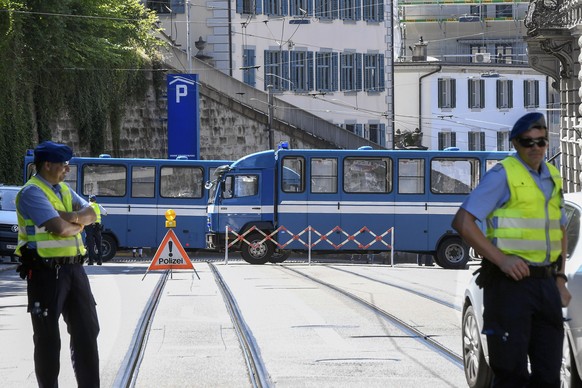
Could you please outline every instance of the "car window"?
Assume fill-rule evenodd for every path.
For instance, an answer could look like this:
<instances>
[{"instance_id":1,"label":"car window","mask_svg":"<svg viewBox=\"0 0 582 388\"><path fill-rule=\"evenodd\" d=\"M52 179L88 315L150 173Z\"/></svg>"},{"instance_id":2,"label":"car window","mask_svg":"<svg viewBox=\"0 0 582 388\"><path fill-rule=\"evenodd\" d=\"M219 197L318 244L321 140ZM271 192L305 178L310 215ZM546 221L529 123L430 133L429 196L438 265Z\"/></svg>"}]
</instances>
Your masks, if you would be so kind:
<instances>
[{"instance_id":1,"label":"car window","mask_svg":"<svg viewBox=\"0 0 582 388\"><path fill-rule=\"evenodd\" d=\"M18 190L17 190L0 189L0 210L15 211L16 209L15 199L18 192Z\"/></svg>"},{"instance_id":2,"label":"car window","mask_svg":"<svg viewBox=\"0 0 582 388\"><path fill-rule=\"evenodd\" d=\"M570 205L566 204L565 208L566 214L568 221L566 231L568 242L567 253L568 257L570 257L575 248L579 238L580 226L580 219L581 217L580 210Z\"/></svg>"}]
</instances>

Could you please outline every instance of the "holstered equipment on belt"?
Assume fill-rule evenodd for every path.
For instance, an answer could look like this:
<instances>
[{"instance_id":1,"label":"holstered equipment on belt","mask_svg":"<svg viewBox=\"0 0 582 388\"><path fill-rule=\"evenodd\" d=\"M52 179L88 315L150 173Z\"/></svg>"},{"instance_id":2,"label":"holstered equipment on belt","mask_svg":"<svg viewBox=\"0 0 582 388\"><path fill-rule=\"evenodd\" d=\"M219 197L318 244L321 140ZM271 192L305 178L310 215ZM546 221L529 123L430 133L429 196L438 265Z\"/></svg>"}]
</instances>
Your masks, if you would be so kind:
<instances>
[{"instance_id":1,"label":"holstered equipment on belt","mask_svg":"<svg viewBox=\"0 0 582 388\"><path fill-rule=\"evenodd\" d=\"M481 288L491 284L492 280L497 276L502 275L502 271L494 264L487 259L483 258L480 266L473 274L478 275L474 282Z\"/></svg>"},{"instance_id":2,"label":"holstered equipment on belt","mask_svg":"<svg viewBox=\"0 0 582 388\"><path fill-rule=\"evenodd\" d=\"M80 255L71 257L43 258L38 255L36 250L24 246L21 249L20 263L16 270L21 278L24 279L28 276L30 270L37 269L53 269L60 265L75 264L82 264L86 258Z\"/></svg>"},{"instance_id":3,"label":"holstered equipment on belt","mask_svg":"<svg viewBox=\"0 0 582 388\"><path fill-rule=\"evenodd\" d=\"M499 267L483 257L480 269L475 270L474 275L478 275L474 282L481 288L491 284L494 279L500 276L506 276ZM548 278L555 277L556 269L561 268L562 257L559 256L558 260L550 265L546 266L529 266L530 278Z\"/></svg>"}]
</instances>

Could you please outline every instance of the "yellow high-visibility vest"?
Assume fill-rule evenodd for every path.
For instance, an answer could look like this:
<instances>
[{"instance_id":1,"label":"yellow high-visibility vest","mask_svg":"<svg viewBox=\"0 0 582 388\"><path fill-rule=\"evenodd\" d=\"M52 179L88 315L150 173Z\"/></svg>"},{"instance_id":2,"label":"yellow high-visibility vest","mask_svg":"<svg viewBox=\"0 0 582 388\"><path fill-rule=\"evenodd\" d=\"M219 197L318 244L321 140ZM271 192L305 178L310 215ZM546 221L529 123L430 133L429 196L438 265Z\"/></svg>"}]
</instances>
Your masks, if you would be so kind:
<instances>
[{"instance_id":1,"label":"yellow high-visibility vest","mask_svg":"<svg viewBox=\"0 0 582 388\"><path fill-rule=\"evenodd\" d=\"M69 237L63 237L57 236L48 232L45 227L37 227L31 219L26 219L17 211L18 222L19 226L18 241L18 245L15 254L21 255L21 247L29 243L31 250L35 248L39 256L45 258L77 256L78 255L85 255L86 250L80 233ZM56 195L52 189L39 179L33 176L24 186L34 185L41 189L55 209L59 211L72 212L72 196L68 186L63 183L59 183L62 200ZM17 208L20 196L20 193L16 198Z\"/></svg>"},{"instance_id":2,"label":"yellow high-visibility vest","mask_svg":"<svg viewBox=\"0 0 582 388\"><path fill-rule=\"evenodd\" d=\"M89 204L93 209L96 215L96 218L95 223L101 223L101 211L99 205L95 202L90 202Z\"/></svg>"},{"instance_id":3,"label":"yellow high-visibility vest","mask_svg":"<svg viewBox=\"0 0 582 388\"><path fill-rule=\"evenodd\" d=\"M507 157L501 162L505 169L510 192L510 199L504 206L492 212L487 218L487 237L503 252L508 255L516 255L534 264L549 264L555 262L562 251L561 242L563 235L560 225L563 204L562 189L562 180L558 171L553 165L546 163L554 182L554 187L551 197L547 202L542 191L536 183L526 167L515 157Z\"/></svg>"}]
</instances>

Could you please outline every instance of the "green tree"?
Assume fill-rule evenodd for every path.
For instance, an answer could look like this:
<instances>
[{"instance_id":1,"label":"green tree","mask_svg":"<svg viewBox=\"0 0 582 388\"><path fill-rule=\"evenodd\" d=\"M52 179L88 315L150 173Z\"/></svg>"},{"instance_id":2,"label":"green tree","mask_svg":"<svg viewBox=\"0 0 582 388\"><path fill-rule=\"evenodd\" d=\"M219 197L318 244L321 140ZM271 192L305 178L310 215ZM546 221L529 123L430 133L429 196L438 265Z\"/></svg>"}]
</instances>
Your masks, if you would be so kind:
<instances>
[{"instance_id":1,"label":"green tree","mask_svg":"<svg viewBox=\"0 0 582 388\"><path fill-rule=\"evenodd\" d=\"M146 91L145 72L156 65L159 41L155 37L157 17L137 0L0 0L0 182L18 184L22 182L22 162L26 149L34 147L36 142L51 139L51 127L58 118L68 115L77 128L81 143L88 146L93 155L103 152L106 125L111 126L114 137L119 135L119 126L129 97L140 98Z\"/></svg>"}]
</instances>

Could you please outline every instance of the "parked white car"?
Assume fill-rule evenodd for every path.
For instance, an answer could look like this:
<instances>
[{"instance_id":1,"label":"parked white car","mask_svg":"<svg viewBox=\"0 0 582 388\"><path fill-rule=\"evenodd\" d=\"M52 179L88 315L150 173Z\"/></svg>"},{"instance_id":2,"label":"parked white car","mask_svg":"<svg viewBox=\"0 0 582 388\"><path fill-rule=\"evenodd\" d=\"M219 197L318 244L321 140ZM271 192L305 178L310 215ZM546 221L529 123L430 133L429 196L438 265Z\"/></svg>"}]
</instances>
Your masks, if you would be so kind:
<instances>
[{"instance_id":1,"label":"parked white car","mask_svg":"<svg viewBox=\"0 0 582 388\"><path fill-rule=\"evenodd\" d=\"M17 220L15 199L17 194L21 187L19 186L7 186L0 184L0 256L8 256L15 260L14 252L18 239L18 224Z\"/></svg>"},{"instance_id":2,"label":"parked white car","mask_svg":"<svg viewBox=\"0 0 582 388\"><path fill-rule=\"evenodd\" d=\"M568 237L568 255L566 265L566 273L568 277L568 289L572 295L572 299L568 307L563 309L563 314L565 318L565 329L564 354L562 368L562 387L582 387L582 377L580 373L582 369L582 242L578 241L581 233L582 201L582 193L570 193L565 195L566 212L568 219L567 233ZM487 345L485 336L481 334L483 322L482 291L475 283L476 276L473 276L465 292L462 320L462 333L464 366L467 383L472 388L490 386L493 374L488 364L488 356Z\"/></svg>"}]
</instances>

